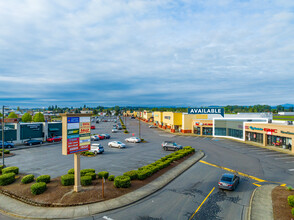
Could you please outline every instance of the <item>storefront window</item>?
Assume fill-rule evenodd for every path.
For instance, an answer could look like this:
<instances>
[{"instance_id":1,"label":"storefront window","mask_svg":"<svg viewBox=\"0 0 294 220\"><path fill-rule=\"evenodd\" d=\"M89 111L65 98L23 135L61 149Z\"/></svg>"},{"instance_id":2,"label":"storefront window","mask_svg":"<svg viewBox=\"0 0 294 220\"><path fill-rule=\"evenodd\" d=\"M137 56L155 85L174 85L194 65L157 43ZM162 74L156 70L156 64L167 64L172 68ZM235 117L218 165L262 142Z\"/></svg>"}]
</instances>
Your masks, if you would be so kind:
<instances>
[{"instance_id":1,"label":"storefront window","mask_svg":"<svg viewBox=\"0 0 294 220\"><path fill-rule=\"evenodd\" d=\"M273 146L281 147L282 148L291 150L292 146L292 139L290 138L282 137L278 136L268 135L267 142L268 145Z\"/></svg>"},{"instance_id":2,"label":"storefront window","mask_svg":"<svg viewBox=\"0 0 294 220\"><path fill-rule=\"evenodd\" d=\"M252 132L248 132L246 135L246 140L255 142L260 143L262 144L263 142L263 134Z\"/></svg>"},{"instance_id":3,"label":"storefront window","mask_svg":"<svg viewBox=\"0 0 294 220\"><path fill-rule=\"evenodd\" d=\"M194 134L196 134L200 135L200 127L194 127Z\"/></svg>"},{"instance_id":4,"label":"storefront window","mask_svg":"<svg viewBox=\"0 0 294 220\"><path fill-rule=\"evenodd\" d=\"M212 135L212 131L213 129L209 127L203 127L203 135Z\"/></svg>"}]
</instances>

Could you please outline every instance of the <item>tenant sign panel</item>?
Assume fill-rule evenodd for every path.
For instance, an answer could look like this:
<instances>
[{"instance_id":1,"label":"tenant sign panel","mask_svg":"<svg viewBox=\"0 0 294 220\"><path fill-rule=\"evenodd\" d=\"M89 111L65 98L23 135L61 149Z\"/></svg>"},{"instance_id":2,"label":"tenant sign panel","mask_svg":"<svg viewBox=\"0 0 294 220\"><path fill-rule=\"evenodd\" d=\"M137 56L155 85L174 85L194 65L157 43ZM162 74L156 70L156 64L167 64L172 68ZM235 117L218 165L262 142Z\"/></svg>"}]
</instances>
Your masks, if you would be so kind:
<instances>
[{"instance_id":1,"label":"tenant sign panel","mask_svg":"<svg viewBox=\"0 0 294 220\"><path fill-rule=\"evenodd\" d=\"M90 115L78 114L62 114L62 148L62 154L65 155L77 153L90 150L91 140L90 136L91 134L91 128Z\"/></svg>"}]
</instances>

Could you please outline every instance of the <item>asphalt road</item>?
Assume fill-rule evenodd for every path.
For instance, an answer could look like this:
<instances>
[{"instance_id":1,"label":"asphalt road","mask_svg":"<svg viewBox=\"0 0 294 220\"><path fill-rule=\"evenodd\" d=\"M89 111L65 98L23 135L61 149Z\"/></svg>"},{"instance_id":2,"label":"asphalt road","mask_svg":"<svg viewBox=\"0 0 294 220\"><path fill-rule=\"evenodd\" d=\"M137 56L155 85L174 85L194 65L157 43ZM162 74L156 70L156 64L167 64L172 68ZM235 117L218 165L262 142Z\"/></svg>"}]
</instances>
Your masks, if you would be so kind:
<instances>
[{"instance_id":1,"label":"asphalt road","mask_svg":"<svg viewBox=\"0 0 294 220\"><path fill-rule=\"evenodd\" d=\"M97 172L105 170L115 175L120 175L126 171L134 169L152 162L169 153L162 150L160 145L163 140L173 140L184 146L191 146L204 151L206 155L202 160L213 164L198 163L185 172L164 188L151 196L132 205L113 211L89 217L88 219L156 219L190 219L206 197L211 193L192 219L244 219L252 191L256 186L252 184L257 182L254 177L265 180L264 184L275 182L290 184L294 182L294 157L273 151L225 139L208 138L185 136L179 136L157 129L150 129L147 124L141 122L141 134L148 143L128 144L126 149L116 149L107 147L108 140L97 141L105 147L105 153L92 158L82 157L81 164L82 168L94 168ZM67 170L73 167L73 156L61 156L61 144L40 147L15 151L16 155L6 159L8 166L20 166L20 172L27 173L32 173L36 175L47 174L56 177L65 174ZM229 172L211 165L217 165L252 175L248 177L241 176L240 183L235 192L225 191L217 189L217 183L222 173ZM115 134L110 133L113 122L103 122L96 124L96 128L92 133L108 133L112 135L111 140L123 140L133 134L138 137L138 120L127 119L127 128L131 134L125 134L121 131Z\"/></svg>"}]
</instances>

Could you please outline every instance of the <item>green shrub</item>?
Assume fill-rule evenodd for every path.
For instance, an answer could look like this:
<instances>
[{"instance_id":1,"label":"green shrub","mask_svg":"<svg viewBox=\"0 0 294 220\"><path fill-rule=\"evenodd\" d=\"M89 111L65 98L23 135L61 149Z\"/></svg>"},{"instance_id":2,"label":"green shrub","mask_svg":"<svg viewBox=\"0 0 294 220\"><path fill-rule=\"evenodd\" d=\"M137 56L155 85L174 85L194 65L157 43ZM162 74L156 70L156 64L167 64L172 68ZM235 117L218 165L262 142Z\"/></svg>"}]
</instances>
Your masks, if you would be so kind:
<instances>
[{"instance_id":1,"label":"green shrub","mask_svg":"<svg viewBox=\"0 0 294 220\"><path fill-rule=\"evenodd\" d=\"M118 188L129 188L131 185L131 178L128 176L117 176L116 178L115 176L114 182L114 186Z\"/></svg>"},{"instance_id":2,"label":"green shrub","mask_svg":"<svg viewBox=\"0 0 294 220\"><path fill-rule=\"evenodd\" d=\"M81 179L81 185L83 186L87 186L92 184L92 177L88 175L84 175L86 176L82 176Z\"/></svg>"},{"instance_id":3,"label":"green shrub","mask_svg":"<svg viewBox=\"0 0 294 220\"><path fill-rule=\"evenodd\" d=\"M68 174L74 174L74 168L73 168L69 170L68 169Z\"/></svg>"},{"instance_id":4,"label":"green shrub","mask_svg":"<svg viewBox=\"0 0 294 220\"><path fill-rule=\"evenodd\" d=\"M139 170L137 173L138 177L139 180L143 180L152 175L152 171L149 169L141 169L143 170Z\"/></svg>"},{"instance_id":5,"label":"green shrub","mask_svg":"<svg viewBox=\"0 0 294 220\"><path fill-rule=\"evenodd\" d=\"M68 174L61 176L61 183L63 186L67 186L74 185L74 175L72 174Z\"/></svg>"},{"instance_id":6,"label":"green shrub","mask_svg":"<svg viewBox=\"0 0 294 220\"><path fill-rule=\"evenodd\" d=\"M14 166L15 167L11 167L3 168L2 170L2 174L11 173L12 172L16 174L20 173L19 172L19 168Z\"/></svg>"},{"instance_id":7,"label":"green shrub","mask_svg":"<svg viewBox=\"0 0 294 220\"><path fill-rule=\"evenodd\" d=\"M11 173L4 174L0 176L0 186L4 186L12 183L15 181L15 173L11 172Z\"/></svg>"},{"instance_id":8,"label":"green shrub","mask_svg":"<svg viewBox=\"0 0 294 220\"><path fill-rule=\"evenodd\" d=\"M131 180L133 180L137 179L137 170L132 170L127 172L126 172L122 175L127 176L129 176Z\"/></svg>"},{"instance_id":9,"label":"green shrub","mask_svg":"<svg viewBox=\"0 0 294 220\"><path fill-rule=\"evenodd\" d=\"M294 217L294 208L293 209L292 207L291 212Z\"/></svg>"},{"instance_id":10,"label":"green shrub","mask_svg":"<svg viewBox=\"0 0 294 220\"><path fill-rule=\"evenodd\" d=\"M85 174L90 173L95 173L95 169L83 169L80 171L81 175L81 176L85 176Z\"/></svg>"},{"instance_id":11,"label":"green shrub","mask_svg":"<svg viewBox=\"0 0 294 220\"><path fill-rule=\"evenodd\" d=\"M86 173L85 176L91 176L92 180L95 180L96 178L96 173Z\"/></svg>"},{"instance_id":12,"label":"green shrub","mask_svg":"<svg viewBox=\"0 0 294 220\"><path fill-rule=\"evenodd\" d=\"M25 184L30 183L34 181L34 175L30 174L25 176L24 176L21 181L24 185Z\"/></svg>"},{"instance_id":13,"label":"green shrub","mask_svg":"<svg viewBox=\"0 0 294 220\"><path fill-rule=\"evenodd\" d=\"M124 132L125 133L129 133L126 129Z\"/></svg>"},{"instance_id":14,"label":"green shrub","mask_svg":"<svg viewBox=\"0 0 294 220\"><path fill-rule=\"evenodd\" d=\"M2 169L5 167L2 165L0 165L0 173L2 173Z\"/></svg>"},{"instance_id":15,"label":"green shrub","mask_svg":"<svg viewBox=\"0 0 294 220\"><path fill-rule=\"evenodd\" d=\"M49 183L51 178L50 175L42 175L36 178L36 180L37 184L38 182L42 182Z\"/></svg>"},{"instance_id":16,"label":"green shrub","mask_svg":"<svg viewBox=\"0 0 294 220\"><path fill-rule=\"evenodd\" d=\"M98 178L102 179L104 176L104 179L107 179L109 175L109 172L106 171L102 171L98 173Z\"/></svg>"},{"instance_id":17,"label":"green shrub","mask_svg":"<svg viewBox=\"0 0 294 220\"><path fill-rule=\"evenodd\" d=\"M9 154L10 152L10 150L8 150L4 149L4 154ZM2 153L2 149L0 149L1 155Z\"/></svg>"},{"instance_id":18,"label":"green shrub","mask_svg":"<svg viewBox=\"0 0 294 220\"><path fill-rule=\"evenodd\" d=\"M288 204L292 207L294 207L294 195L289 195L288 198Z\"/></svg>"},{"instance_id":19,"label":"green shrub","mask_svg":"<svg viewBox=\"0 0 294 220\"><path fill-rule=\"evenodd\" d=\"M292 191L294 189L290 186L289 186L285 188L289 191Z\"/></svg>"},{"instance_id":20,"label":"green shrub","mask_svg":"<svg viewBox=\"0 0 294 220\"><path fill-rule=\"evenodd\" d=\"M114 175L110 175L108 178L109 181L114 181L115 177Z\"/></svg>"},{"instance_id":21,"label":"green shrub","mask_svg":"<svg viewBox=\"0 0 294 220\"><path fill-rule=\"evenodd\" d=\"M31 190L32 194L37 195L42 194L47 188L47 186L45 182L38 182L36 183L31 186Z\"/></svg>"}]
</instances>

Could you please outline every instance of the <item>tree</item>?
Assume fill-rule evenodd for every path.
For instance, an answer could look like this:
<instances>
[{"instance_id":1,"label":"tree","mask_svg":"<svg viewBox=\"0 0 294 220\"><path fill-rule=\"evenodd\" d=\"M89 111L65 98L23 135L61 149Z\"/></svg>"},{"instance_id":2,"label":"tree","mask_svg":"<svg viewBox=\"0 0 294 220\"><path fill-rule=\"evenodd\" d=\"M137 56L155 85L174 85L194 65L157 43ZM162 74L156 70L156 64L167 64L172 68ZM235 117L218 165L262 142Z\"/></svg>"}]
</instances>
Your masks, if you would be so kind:
<instances>
[{"instance_id":1,"label":"tree","mask_svg":"<svg viewBox=\"0 0 294 220\"><path fill-rule=\"evenodd\" d=\"M8 118L18 118L18 117L15 112L11 112L8 116Z\"/></svg>"},{"instance_id":2,"label":"tree","mask_svg":"<svg viewBox=\"0 0 294 220\"><path fill-rule=\"evenodd\" d=\"M115 114L116 116L120 114L120 107L119 106L115 106L114 109L115 110Z\"/></svg>"},{"instance_id":3,"label":"tree","mask_svg":"<svg viewBox=\"0 0 294 220\"><path fill-rule=\"evenodd\" d=\"M32 121L32 117L29 113L25 113L22 117L22 119L21 117L22 122L31 122Z\"/></svg>"},{"instance_id":4,"label":"tree","mask_svg":"<svg viewBox=\"0 0 294 220\"><path fill-rule=\"evenodd\" d=\"M38 113L34 115L33 120L35 122L44 122L45 121L44 116L42 113Z\"/></svg>"}]
</instances>

